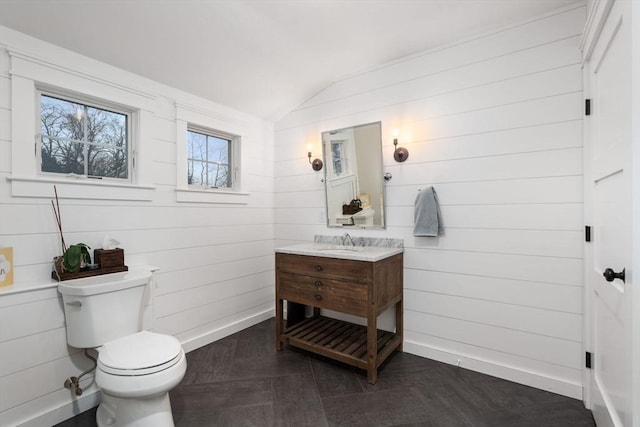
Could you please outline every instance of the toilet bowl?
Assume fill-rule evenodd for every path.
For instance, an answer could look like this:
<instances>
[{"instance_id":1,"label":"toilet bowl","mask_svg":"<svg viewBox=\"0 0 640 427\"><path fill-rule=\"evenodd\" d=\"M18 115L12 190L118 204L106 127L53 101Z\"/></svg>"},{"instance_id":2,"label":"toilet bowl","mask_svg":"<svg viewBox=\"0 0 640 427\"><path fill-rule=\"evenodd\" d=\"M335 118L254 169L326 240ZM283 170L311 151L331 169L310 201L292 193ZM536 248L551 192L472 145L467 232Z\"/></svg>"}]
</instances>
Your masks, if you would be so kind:
<instances>
[{"instance_id":1,"label":"toilet bowl","mask_svg":"<svg viewBox=\"0 0 640 427\"><path fill-rule=\"evenodd\" d=\"M81 348L95 348L98 352L95 382L102 392L102 402L98 409L96 419L98 426L133 427L174 427L168 392L182 380L186 371L186 356L180 343L175 337L143 330L140 326L144 292L151 278L151 270L139 272L118 273L97 278L78 279L62 282L57 287L63 298L67 331L67 341L69 345Z\"/></svg>"},{"instance_id":2,"label":"toilet bowl","mask_svg":"<svg viewBox=\"0 0 640 427\"><path fill-rule=\"evenodd\" d=\"M150 397L169 390L177 385L184 375L186 368L186 361L184 352L178 340L171 336L154 333L147 331L142 331L107 343L98 349L99 353L96 375L96 383L103 391L115 397L124 398L139 398Z\"/></svg>"},{"instance_id":3,"label":"toilet bowl","mask_svg":"<svg viewBox=\"0 0 640 427\"><path fill-rule=\"evenodd\" d=\"M142 427L173 426L173 421L168 392L183 379L186 369L186 357L178 340L170 336L144 331L142 331L107 343L98 349L99 353L96 374L96 384L102 389L103 401L97 413L97 426L137 426Z\"/></svg>"}]
</instances>

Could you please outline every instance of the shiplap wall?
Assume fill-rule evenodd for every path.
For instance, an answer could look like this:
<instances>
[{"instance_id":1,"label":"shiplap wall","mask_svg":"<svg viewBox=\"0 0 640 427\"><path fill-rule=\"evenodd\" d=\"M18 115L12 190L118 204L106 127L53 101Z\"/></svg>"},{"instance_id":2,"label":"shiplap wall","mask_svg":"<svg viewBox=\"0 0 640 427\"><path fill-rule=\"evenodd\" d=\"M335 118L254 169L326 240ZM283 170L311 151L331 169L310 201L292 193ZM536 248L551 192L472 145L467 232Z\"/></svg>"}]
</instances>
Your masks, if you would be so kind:
<instances>
[{"instance_id":1,"label":"shiplap wall","mask_svg":"<svg viewBox=\"0 0 640 427\"><path fill-rule=\"evenodd\" d=\"M382 121L384 170L394 176L386 186L387 230L348 230L351 235L404 238L405 351L571 396L582 398L582 146L582 89L579 42L586 14L583 2L543 16L339 80L275 124L275 238L278 245L312 240L314 234L341 234L343 230L325 229L323 183L306 161L306 145L311 143L315 154L320 152L320 132L375 121ZM413 204L418 190L433 184L440 200L446 231L440 238L413 237ZM392 130L400 131L399 142L411 152L406 163L393 161Z\"/></svg>"},{"instance_id":2,"label":"shiplap wall","mask_svg":"<svg viewBox=\"0 0 640 427\"><path fill-rule=\"evenodd\" d=\"M80 351L67 346L61 300L49 277L52 257L59 254L59 243L49 198L12 197L12 184L6 179L16 173L12 164L12 144L32 144L34 140L12 141L11 120L20 124L29 117L12 117L12 77L17 66L8 52L16 52L20 66L20 79L26 79L23 69L41 73L41 83L63 82L68 90L117 94L125 88L135 95L142 92L148 101L139 133L147 137L136 146L146 166L142 180L154 188L150 201L93 200L88 190L85 199L60 199L66 242L81 242L100 248L105 232L120 241L127 265L152 265L160 268L154 279L151 322L155 331L178 336L187 351L273 316L273 124L125 72L4 28L0 26L0 246L14 247L15 286L0 290L0 425L50 426L96 404L99 396L90 376L81 382L85 392L79 400L63 387L64 380L91 366ZM200 116L209 116L219 130L242 136L242 190L248 193L243 204L176 203L176 103L189 106Z\"/></svg>"}]
</instances>

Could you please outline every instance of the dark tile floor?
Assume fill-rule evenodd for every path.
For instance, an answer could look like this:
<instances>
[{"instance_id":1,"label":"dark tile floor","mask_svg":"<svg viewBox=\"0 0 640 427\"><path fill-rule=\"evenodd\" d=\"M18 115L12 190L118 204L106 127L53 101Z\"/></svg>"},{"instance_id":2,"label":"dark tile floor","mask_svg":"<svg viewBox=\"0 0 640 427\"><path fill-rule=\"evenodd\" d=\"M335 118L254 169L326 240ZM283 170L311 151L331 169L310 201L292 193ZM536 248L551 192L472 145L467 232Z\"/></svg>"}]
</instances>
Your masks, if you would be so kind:
<instances>
[{"instance_id":1,"label":"dark tile floor","mask_svg":"<svg viewBox=\"0 0 640 427\"><path fill-rule=\"evenodd\" d=\"M176 426L293 426L344 426L348 427L401 426L519 426L595 426L592 416L580 401L404 353L397 353L382 367L376 385L367 384L365 372L289 347L280 352L275 352L274 335L274 318L187 354L188 368L184 380L170 394ZM95 408L57 425L63 427L95 425Z\"/></svg>"}]
</instances>

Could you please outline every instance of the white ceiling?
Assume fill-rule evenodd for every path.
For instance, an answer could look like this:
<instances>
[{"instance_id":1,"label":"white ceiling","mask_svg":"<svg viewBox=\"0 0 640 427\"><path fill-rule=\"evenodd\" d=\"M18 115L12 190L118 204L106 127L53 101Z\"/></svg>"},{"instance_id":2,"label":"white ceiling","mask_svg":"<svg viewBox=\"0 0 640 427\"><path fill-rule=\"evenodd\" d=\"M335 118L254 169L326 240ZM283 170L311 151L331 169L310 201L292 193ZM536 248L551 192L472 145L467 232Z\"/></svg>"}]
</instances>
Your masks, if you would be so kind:
<instances>
[{"instance_id":1,"label":"white ceiling","mask_svg":"<svg viewBox=\"0 0 640 427\"><path fill-rule=\"evenodd\" d=\"M451 43L469 36L521 21L571 3L576 0L0 0L0 24L154 80L269 120L276 120L328 85L341 78L417 52Z\"/></svg>"}]
</instances>

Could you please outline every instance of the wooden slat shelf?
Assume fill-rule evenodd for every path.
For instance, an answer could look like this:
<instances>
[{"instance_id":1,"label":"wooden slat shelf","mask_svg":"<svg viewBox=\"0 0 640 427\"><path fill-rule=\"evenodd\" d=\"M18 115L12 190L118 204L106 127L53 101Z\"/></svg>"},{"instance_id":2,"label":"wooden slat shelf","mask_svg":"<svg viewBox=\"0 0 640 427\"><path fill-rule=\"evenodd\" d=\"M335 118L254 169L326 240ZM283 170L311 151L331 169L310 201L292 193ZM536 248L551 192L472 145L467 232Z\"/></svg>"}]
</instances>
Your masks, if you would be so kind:
<instances>
[{"instance_id":1,"label":"wooden slat shelf","mask_svg":"<svg viewBox=\"0 0 640 427\"><path fill-rule=\"evenodd\" d=\"M281 340L291 345L323 355L363 369L368 369L367 336L367 327L335 319L321 316L310 318L287 329L283 334ZM377 330L377 348L378 354L393 351L400 343L400 338L390 331Z\"/></svg>"}]
</instances>

